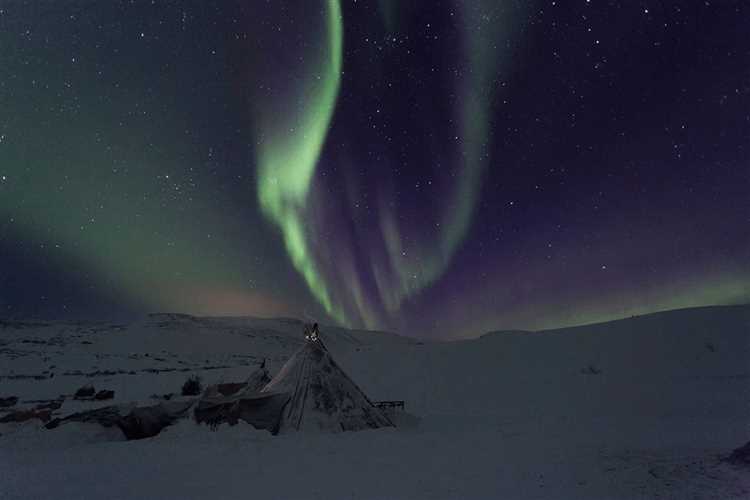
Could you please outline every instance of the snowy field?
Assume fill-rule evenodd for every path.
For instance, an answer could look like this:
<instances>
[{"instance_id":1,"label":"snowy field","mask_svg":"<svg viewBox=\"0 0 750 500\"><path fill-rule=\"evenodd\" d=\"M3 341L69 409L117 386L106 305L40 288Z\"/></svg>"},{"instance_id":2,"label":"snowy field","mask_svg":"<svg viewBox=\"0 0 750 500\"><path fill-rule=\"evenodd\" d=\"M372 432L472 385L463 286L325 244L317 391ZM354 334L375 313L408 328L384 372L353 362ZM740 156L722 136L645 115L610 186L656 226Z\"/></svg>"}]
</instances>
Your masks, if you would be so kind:
<instances>
[{"instance_id":1,"label":"snowy field","mask_svg":"<svg viewBox=\"0 0 750 500\"><path fill-rule=\"evenodd\" d=\"M126 442L119 430L91 424L70 424L48 431L39 420L0 424L0 498L118 498L411 499L629 498L717 499L750 498L750 469L722 462L721 458L750 439L750 305L674 311L602 324L535 333L493 333L471 341L428 343L387 334L322 327L322 334L332 355L372 400L405 400L408 414L396 418L400 427L338 434L290 434L274 436L243 423L211 430L186 419L148 439ZM61 401L52 418L99 406L132 402L153 404L171 392L178 401L181 384L194 373L205 383L243 381L265 358L273 374L302 342L302 324L293 320L195 318L181 315L154 315L134 324L5 321L0 324L0 398L19 397L17 405L0 409L0 418L15 410ZM115 391L114 401L75 401L71 395L84 384Z\"/></svg>"}]
</instances>

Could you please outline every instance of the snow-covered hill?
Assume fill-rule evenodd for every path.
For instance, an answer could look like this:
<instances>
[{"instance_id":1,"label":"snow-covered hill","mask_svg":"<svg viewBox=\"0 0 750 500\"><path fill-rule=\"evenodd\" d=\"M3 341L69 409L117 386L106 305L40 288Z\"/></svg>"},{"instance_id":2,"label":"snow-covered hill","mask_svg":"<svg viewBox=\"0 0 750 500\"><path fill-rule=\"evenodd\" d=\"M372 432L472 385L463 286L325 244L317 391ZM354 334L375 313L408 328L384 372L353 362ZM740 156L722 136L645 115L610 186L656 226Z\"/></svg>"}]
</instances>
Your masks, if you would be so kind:
<instances>
[{"instance_id":1,"label":"snow-covered hill","mask_svg":"<svg viewBox=\"0 0 750 500\"><path fill-rule=\"evenodd\" d=\"M750 494L750 470L719 462L719 457L750 440L750 305L673 311L601 324L534 333L490 333L476 340L440 343L420 342L391 334L322 327L322 336L337 362L372 400L405 399L407 410L422 419L417 426L338 434L273 436L242 424L213 431L186 420L145 441L121 441L117 431L105 432L91 424L72 424L50 432L36 421L0 426L0 498L210 498L559 498L747 498ZM207 318L168 314L125 325L78 322L0 322L0 398L18 396L17 407L28 408L72 393L84 384L115 391L114 402L156 400L152 397L177 392L189 375L198 374L205 383L242 380L265 358L273 374L303 340L301 322L287 319ZM65 397L57 415L109 404L113 401L78 401Z\"/></svg>"}]
</instances>

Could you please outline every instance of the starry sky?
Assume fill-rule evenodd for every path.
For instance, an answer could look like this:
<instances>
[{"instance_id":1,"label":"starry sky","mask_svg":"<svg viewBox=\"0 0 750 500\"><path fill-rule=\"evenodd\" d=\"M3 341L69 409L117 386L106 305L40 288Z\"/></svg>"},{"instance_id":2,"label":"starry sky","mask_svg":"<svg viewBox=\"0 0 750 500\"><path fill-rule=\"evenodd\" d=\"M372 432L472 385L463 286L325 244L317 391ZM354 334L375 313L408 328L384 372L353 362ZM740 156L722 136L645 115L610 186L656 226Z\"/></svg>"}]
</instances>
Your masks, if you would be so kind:
<instances>
[{"instance_id":1,"label":"starry sky","mask_svg":"<svg viewBox=\"0 0 750 500\"><path fill-rule=\"evenodd\" d=\"M0 4L0 317L123 318L159 310L211 315L289 316L358 328L385 329L423 338L464 338L495 329L536 329L607 320L671 308L750 302L750 8L743 1L489 0L402 2L394 0L58 2L10 0Z\"/></svg>"}]
</instances>

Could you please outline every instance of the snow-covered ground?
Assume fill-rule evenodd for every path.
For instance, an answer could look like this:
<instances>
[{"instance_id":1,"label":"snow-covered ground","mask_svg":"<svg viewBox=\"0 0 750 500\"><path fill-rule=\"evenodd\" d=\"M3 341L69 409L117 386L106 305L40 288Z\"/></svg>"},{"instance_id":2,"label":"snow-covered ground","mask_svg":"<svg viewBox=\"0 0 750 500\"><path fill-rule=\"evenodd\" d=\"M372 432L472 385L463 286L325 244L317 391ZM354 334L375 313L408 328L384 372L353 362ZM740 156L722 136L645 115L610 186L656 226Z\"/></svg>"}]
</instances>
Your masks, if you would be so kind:
<instances>
[{"instance_id":1,"label":"snow-covered ground","mask_svg":"<svg viewBox=\"0 0 750 500\"><path fill-rule=\"evenodd\" d=\"M148 440L124 441L120 431L91 424L68 424L54 430L44 429L39 421L0 425L0 498L317 498L321 499L466 498L750 498L750 469L719 462L719 458L750 439L750 305L682 310L581 327L534 333L492 333L476 340L444 343L421 342L389 334L322 327L325 343L339 363L372 400L406 400L406 410L420 419L401 418L401 427L335 434L292 434L273 436L242 423L213 431L186 419ZM155 404L158 396L177 392L190 374L198 374L205 383L242 380L265 358L274 374L302 341L302 325L297 321L155 315L134 324L15 322L0 323L0 397L19 396L15 409L31 407L67 394L55 417L114 402L73 401L70 395L86 383L115 391L115 403Z\"/></svg>"}]
</instances>

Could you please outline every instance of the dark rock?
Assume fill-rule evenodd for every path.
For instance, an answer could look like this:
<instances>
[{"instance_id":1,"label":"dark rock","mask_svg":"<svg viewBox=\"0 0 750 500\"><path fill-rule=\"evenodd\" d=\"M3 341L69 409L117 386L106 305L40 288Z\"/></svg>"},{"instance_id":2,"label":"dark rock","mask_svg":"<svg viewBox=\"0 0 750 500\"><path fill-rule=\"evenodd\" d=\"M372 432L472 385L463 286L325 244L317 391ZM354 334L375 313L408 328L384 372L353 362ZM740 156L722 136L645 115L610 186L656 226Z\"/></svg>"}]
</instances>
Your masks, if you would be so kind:
<instances>
[{"instance_id":1,"label":"dark rock","mask_svg":"<svg viewBox=\"0 0 750 500\"><path fill-rule=\"evenodd\" d=\"M104 400L113 399L115 394L113 390L100 390L95 394L94 399L97 400Z\"/></svg>"},{"instance_id":2,"label":"dark rock","mask_svg":"<svg viewBox=\"0 0 750 500\"><path fill-rule=\"evenodd\" d=\"M581 373L584 374L590 374L597 375L599 374L603 371L595 366L595 365L591 364L584 369L581 369Z\"/></svg>"},{"instance_id":3,"label":"dark rock","mask_svg":"<svg viewBox=\"0 0 750 500\"><path fill-rule=\"evenodd\" d=\"M74 396L75 399L88 399L92 398L95 394L95 389L91 383L82 387L77 390Z\"/></svg>"},{"instance_id":4,"label":"dark rock","mask_svg":"<svg viewBox=\"0 0 750 500\"><path fill-rule=\"evenodd\" d=\"M0 398L0 408L5 408L14 406L18 401L18 397L14 396L4 398Z\"/></svg>"},{"instance_id":5,"label":"dark rock","mask_svg":"<svg viewBox=\"0 0 750 500\"><path fill-rule=\"evenodd\" d=\"M196 376L192 376L186 380L182 387L181 392L183 396L191 395L192 396L200 394L202 390L202 386L200 377Z\"/></svg>"},{"instance_id":6,"label":"dark rock","mask_svg":"<svg viewBox=\"0 0 750 500\"><path fill-rule=\"evenodd\" d=\"M730 456L724 460L728 462L737 465L741 465L750 466L750 442L745 444L745 445L734 450L733 451Z\"/></svg>"}]
</instances>

